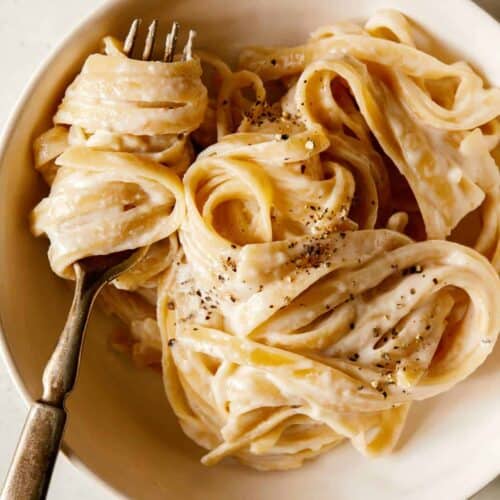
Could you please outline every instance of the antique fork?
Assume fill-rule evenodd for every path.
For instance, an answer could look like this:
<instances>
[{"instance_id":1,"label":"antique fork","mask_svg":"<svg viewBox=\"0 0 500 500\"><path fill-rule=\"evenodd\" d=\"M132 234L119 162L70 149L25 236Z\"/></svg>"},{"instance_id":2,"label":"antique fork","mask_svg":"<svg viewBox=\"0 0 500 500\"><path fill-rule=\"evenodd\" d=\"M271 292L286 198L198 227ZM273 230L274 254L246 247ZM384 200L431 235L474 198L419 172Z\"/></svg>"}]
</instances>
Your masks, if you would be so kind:
<instances>
[{"instance_id":1,"label":"antique fork","mask_svg":"<svg viewBox=\"0 0 500 500\"><path fill-rule=\"evenodd\" d=\"M175 54L180 24L174 21L172 25L171 30L166 36L164 53L163 58L163 62L173 62ZM156 19L149 25L142 55L142 60L150 60L152 55L158 26L158 22ZM124 43L123 50L128 57L132 57L139 27L141 23L141 18L136 18L132 23ZM197 33L193 30L189 30L188 38L183 50L182 59L187 60L192 59L192 52L193 40Z\"/></svg>"},{"instance_id":2,"label":"antique fork","mask_svg":"<svg viewBox=\"0 0 500 500\"><path fill-rule=\"evenodd\" d=\"M32 500L45 498L60 445L66 420L65 399L75 384L85 328L95 299L104 286L138 263L145 255L147 248L137 250L121 252L105 256L89 257L81 260L74 264L76 281L73 300L66 322L55 349L43 373L43 393L41 398L32 404L1 494L1 500ZM179 25L175 21L166 39L163 61L167 63L174 61ZM142 54L142 60L150 60L152 56L158 24L156 19L149 26ZM132 58L141 19L134 19L124 42L124 53ZM192 59L192 45L195 32L190 30L182 56L183 61Z\"/></svg>"}]
</instances>

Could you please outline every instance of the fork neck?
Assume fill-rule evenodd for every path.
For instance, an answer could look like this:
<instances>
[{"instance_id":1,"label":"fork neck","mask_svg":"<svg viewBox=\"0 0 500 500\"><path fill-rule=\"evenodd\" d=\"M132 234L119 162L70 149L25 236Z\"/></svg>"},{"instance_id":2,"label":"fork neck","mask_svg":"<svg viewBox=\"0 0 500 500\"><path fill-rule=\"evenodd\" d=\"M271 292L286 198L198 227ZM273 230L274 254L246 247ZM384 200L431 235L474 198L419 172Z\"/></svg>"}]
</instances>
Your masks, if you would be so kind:
<instances>
[{"instance_id":1,"label":"fork neck","mask_svg":"<svg viewBox=\"0 0 500 500\"><path fill-rule=\"evenodd\" d=\"M74 267L76 278L74 295L71 307L65 326L54 351L44 371L42 380L43 386L43 392L41 402L57 407L62 408L67 394L73 389L77 375L81 349L84 333L92 306L97 295L105 283L97 273L87 272L77 263Z\"/></svg>"}]
</instances>

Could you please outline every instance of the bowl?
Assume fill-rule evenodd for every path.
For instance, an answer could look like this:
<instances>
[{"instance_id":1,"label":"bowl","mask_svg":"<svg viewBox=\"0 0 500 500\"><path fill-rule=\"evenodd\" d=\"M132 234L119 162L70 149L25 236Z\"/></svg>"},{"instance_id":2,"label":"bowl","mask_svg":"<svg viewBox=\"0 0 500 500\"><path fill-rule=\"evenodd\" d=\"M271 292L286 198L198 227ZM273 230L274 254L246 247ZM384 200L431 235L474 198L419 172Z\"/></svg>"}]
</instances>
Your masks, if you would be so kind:
<instances>
[{"instance_id":1,"label":"bowl","mask_svg":"<svg viewBox=\"0 0 500 500\"><path fill-rule=\"evenodd\" d=\"M63 450L69 457L127 497L140 499L269 500L285 496L289 500L364 499L378 492L386 499L464 498L472 494L500 472L500 397L500 351L499 347L471 378L442 396L414 405L398 448L391 456L366 460L346 444L292 472L260 473L230 462L209 469L198 463L202 453L182 432L167 403L158 373L133 367L129 359L110 350L106 337L117 324L95 309L88 330L77 387L68 400L69 418ZM96 49L103 34L124 35L132 17L159 18L165 28L174 19L198 31L197 45L231 60L245 44L292 44L302 41L315 27L343 19L363 20L382 7L397 7L435 37L427 47L448 61L462 58L468 61L494 85L500 85L500 68L497 51L500 44L500 25L468 0L311 0L306 3L295 0L240 0L232 3L225 0L118 0L109 2L84 21L48 59L25 92L5 132L0 149L0 311L3 351L13 377L28 402L40 395L42 371L62 327L71 300L69 288L50 271L46 255L47 241L32 238L28 228L28 213L47 189L32 167L31 146L34 137L48 127L51 116L65 88L90 52Z\"/></svg>"}]
</instances>

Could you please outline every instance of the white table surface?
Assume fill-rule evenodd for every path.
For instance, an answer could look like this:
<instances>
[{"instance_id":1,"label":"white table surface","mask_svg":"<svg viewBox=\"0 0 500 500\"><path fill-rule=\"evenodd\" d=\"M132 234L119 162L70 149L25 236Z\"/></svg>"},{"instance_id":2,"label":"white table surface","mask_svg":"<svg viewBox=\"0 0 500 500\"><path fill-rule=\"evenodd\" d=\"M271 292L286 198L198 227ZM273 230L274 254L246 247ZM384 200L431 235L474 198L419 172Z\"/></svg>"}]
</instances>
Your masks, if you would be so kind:
<instances>
[{"instance_id":1,"label":"white table surface","mask_svg":"<svg viewBox=\"0 0 500 500\"><path fill-rule=\"evenodd\" d=\"M2 58L1 72L0 117L0 128L2 128L20 93L31 75L54 46L86 13L105 2L105 0L51 0L47 2L36 0L0 0L0 43ZM4 363L0 360L0 483L3 481L22 426L27 409L9 377ZM49 494L50 499L79 500L112 500L118 497L87 474L76 469L67 458L61 455L57 462ZM492 500L500 498L500 478L478 495L473 500ZM500 0L477 0L480 4L500 19Z\"/></svg>"}]
</instances>

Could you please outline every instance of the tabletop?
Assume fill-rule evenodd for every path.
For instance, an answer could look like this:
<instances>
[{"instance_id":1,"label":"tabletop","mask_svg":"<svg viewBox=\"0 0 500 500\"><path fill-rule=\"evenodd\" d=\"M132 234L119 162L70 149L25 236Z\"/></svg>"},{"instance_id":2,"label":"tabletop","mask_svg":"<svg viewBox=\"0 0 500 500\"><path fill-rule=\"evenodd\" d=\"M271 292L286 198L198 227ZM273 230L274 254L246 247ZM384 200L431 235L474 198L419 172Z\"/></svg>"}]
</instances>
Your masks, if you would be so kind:
<instances>
[{"instance_id":1,"label":"tabletop","mask_svg":"<svg viewBox=\"0 0 500 500\"><path fill-rule=\"evenodd\" d=\"M107 0L52 0L48 3L37 0L0 0L0 47L2 47L2 90L0 98L0 129L1 129L27 81L42 61L63 36L90 11ZM3 481L22 426L27 409L9 377L4 363L0 359L0 483ZM61 455L58 460L48 497L49 499L94 500L117 500L117 496L91 476L75 468L65 456ZM500 477L475 496L473 500L494 500L500 498ZM500 0L476 0L480 5L500 20Z\"/></svg>"}]
</instances>

